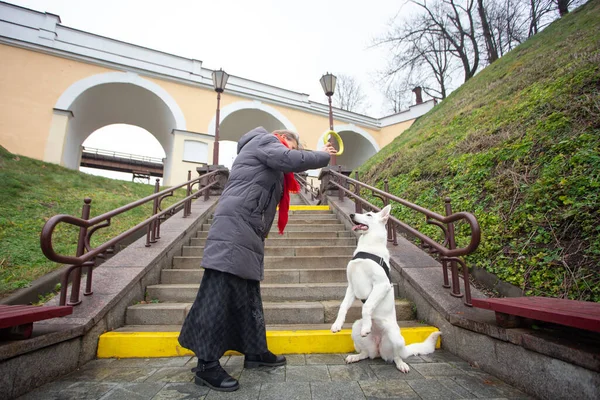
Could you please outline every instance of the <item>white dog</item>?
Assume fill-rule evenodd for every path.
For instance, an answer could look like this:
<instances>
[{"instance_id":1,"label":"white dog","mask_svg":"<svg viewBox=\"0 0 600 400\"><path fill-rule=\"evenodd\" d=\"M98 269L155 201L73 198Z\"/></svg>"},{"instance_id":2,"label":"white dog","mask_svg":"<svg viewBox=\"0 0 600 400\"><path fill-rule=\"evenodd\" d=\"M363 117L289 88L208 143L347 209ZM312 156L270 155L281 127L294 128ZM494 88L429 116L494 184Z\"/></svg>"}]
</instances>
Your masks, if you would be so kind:
<instances>
[{"instance_id":1,"label":"white dog","mask_svg":"<svg viewBox=\"0 0 600 400\"><path fill-rule=\"evenodd\" d=\"M369 212L365 214L350 214L351 219L354 224L353 230L361 233L353 259L348 263L347 270L348 287L336 320L330 330L335 333L341 330L348 310L356 298L361 299L364 304L362 308L362 319L357 320L352 326L352 336L357 354L349 355L346 359L347 363L357 362L368 357L372 359L379 356L389 362L393 361L398 370L406 374L410 368L402 359L414 355L434 353L437 338L442 334L438 331L433 333L422 343L406 345L396 320L394 292L389 276L389 252L387 248L387 233L386 224L392 207L388 205L378 213Z\"/></svg>"}]
</instances>

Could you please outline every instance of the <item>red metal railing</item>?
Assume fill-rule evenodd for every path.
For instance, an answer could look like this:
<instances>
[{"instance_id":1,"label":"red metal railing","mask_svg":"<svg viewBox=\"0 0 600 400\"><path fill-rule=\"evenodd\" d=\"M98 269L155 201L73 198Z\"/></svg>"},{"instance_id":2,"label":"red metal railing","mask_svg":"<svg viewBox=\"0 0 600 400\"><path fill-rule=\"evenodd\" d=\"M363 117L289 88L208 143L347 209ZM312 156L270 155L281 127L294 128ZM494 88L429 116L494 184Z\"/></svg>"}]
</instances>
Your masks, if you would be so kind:
<instances>
[{"instance_id":1,"label":"red metal railing","mask_svg":"<svg viewBox=\"0 0 600 400\"><path fill-rule=\"evenodd\" d=\"M451 294L455 297L464 297L460 290L458 264L460 264L463 272L465 305L472 306L469 282L469 272L467 266L460 257L473 253L479 245L481 236L479 223L473 214L465 212L453 213L449 198L445 198L445 216L439 214L388 193L387 179L384 183L384 191L358 181L358 172L354 173L356 180L330 169L322 178L321 193L325 193L326 189L331 186L337 189L339 201L343 201L346 196L355 201L355 209L357 213L363 213L363 207L377 211L381 209L361 196L361 189L369 190L372 196L381 200L384 206L394 202L423 214L426 218L426 223L439 227L443 231L444 242L440 243L391 215L388 224L388 241L397 246L396 230L399 230L419 240L423 248L432 254L437 255L442 263L443 271L443 287L448 288L452 287ZM471 232L469 244L465 247L457 248L456 243L454 224L459 221L464 221L469 224ZM449 285L448 266L450 266L452 281L452 286ZM353 192L348 188L353 187Z\"/></svg>"},{"instance_id":2,"label":"red metal railing","mask_svg":"<svg viewBox=\"0 0 600 400\"><path fill-rule=\"evenodd\" d=\"M188 181L160 192L157 178L154 194L90 219L91 199L85 197L81 218L69 215L62 214L51 217L43 227L40 239L41 248L44 255L51 261L72 265L63 273L61 281L60 305L65 305L69 280L72 272L73 276L70 300L68 305L76 305L81 303L79 297L82 268L87 267L86 287L84 292L86 296L93 294L92 287L93 268L97 257L103 257L112 252L117 244L146 227L146 247L150 246L160 238L160 225L165 219L183 209L183 218L188 217L191 213L192 200L199 198L202 193L205 201L209 199L209 191L219 183L218 179L220 174L226 174L228 170L216 170L191 180L191 171L188 171ZM150 217L95 248L91 247L91 237L98 230L110 226L111 219L118 215L150 202L153 204L152 213ZM79 235L77 248L75 256L57 254L52 243L52 237L57 225L64 223L79 227ZM181 188L186 188L186 197L163 210L161 206L162 199L172 196L174 191ZM194 185L199 185L199 189L194 192Z\"/></svg>"}]
</instances>

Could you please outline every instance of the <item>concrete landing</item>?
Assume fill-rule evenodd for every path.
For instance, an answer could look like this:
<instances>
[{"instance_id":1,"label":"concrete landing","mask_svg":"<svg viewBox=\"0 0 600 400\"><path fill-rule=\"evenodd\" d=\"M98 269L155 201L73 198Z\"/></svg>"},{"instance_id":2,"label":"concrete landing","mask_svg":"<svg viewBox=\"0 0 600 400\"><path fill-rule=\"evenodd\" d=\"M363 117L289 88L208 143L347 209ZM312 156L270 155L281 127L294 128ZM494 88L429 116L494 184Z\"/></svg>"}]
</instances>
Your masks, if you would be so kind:
<instances>
[{"instance_id":1,"label":"concrete landing","mask_svg":"<svg viewBox=\"0 0 600 400\"><path fill-rule=\"evenodd\" d=\"M73 400L78 399L101 400L134 399L138 400L197 399L313 400L396 399L533 399L522 392L470 365L461 359L443 350L430 355L406 359L411 368L409 374L402 374L391 364L387 364L381 359L363 361L349 365L344 364L345 354L335 354L287 355L289 365L272 369L262 368L249 370L243 369L243 356L226 356L221 359L221 363L227 371L240 381L240 390L230 393L219 393L194 384L191 369L196 366L196 359L192 357L141 359L107 359L91 361L75 372L35 390L20 398L24 400L51 399Z\"/></svg>"}]
</instances>

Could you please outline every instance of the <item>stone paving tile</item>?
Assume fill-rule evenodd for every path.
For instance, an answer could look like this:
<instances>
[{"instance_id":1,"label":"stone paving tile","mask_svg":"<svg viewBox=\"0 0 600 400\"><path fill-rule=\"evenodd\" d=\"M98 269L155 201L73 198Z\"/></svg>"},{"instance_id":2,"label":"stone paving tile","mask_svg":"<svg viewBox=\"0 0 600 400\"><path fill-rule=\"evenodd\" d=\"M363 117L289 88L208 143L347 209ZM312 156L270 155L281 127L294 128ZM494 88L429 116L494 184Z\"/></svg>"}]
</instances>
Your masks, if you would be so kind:
<instances>
[{"instance_id":1,"label":"stone paving tile","mask_svg":"<svg viewBox=\"0 0 600 400\"><path fill-rule=\"evenodd\" d=\"M311 392L310 383L306 382L279 382L277 383L263 383L260 390L259 400L302 400L311 399Z\"/></svg>"},{"instance_id":2,"label":"stone paving tile","mask_svg":"<svg viewBox=\"0 0 600 400\"><path fill-rule=\"evenodd\" d=\"M365 396L358 382L311 382L310 384L312 396L312 400L351 400L365 399Z\"/></svg>"},{"instance_id":3,"label":"stone paving tile","mask_svg":"<svg viewBox=\"0 0 600 400\"><path fill-rule=\"evenodd\" d=\"M261 383L251 383L249 384L240 385L240 389L234 392L219 392L212 390L206 395L205 400L220 400L222 399L227 400L231 399L238 400L258 400L260 392L261 387Z\"/></svg>"},{"instance_id":4,"label":"stone paving tile","mask_svg":"<svg viewBox=\"0 0 600 400\"><path fill-rule=\"evenodd\" d=\"M370 365L370 367L376 375L379 380L399 380L403 381L405 380L424 379L424 376L419 373L413 366L413 365L409 365L411 368L408 373L403 373L396 368L395 364L385 364L383 365ZM413 364L418 365L420 364Z\"/></svg>"},{"instance_id":5,"label":"stone paving tile","mask_svg":"<svg viewBox=\"0 0 600 400\"><path fill-rule=\"evenodd\" d=\"M456 393L463 398L473 398L476 396L465 388L457 383L452 377L437 377L435 378L427 378L430 379L434 379L446 388L450 392Z\"/></svg>"},{"instance_id":6,"label":"stone paving tile","mask_svg":"<svg viewBox=\"0 0 600 400\"><path fill-rule=\"evenodd\" d=\"M98 367L78 369L71 373L60 378L60 380L71 381L81 381L96 382L104 380L108 376L115 372L115 370L113 367L103 366Z\"/></svg>"},{"instance_id":7,"label":"stone paving tile","mask_svg":"<svg viewBox=\"0 0 600 400\"><path fill-rule=\"evenodd\" d=\"M313 365L311 366L287 366L286 369L285 380L289 382L302 382L325 381L330 381L330 378L327 366L323 365Z\"/></svg>"},{"instance_id":8,"label":"stone paving tile","mask_svg":"<svg viewBox=\"0 0 600 400\"><path fill-rule=\"evenodd\" d=\"M165 367L157 370L154 374L149 377L149 381L155 382L172 383L177 382L184 383L188 383L193 381L194 375L188 367Z\"/></svg>"},{"instance_id":9,"label":"stone paving tile","mask_svg":"<svg viewBox=\"0 0 600 400\"><path fill-rule=\"evenodd\" d=\"M285 356L287 360L287 365L306 365L306 358L304 354L293 354L289 355L285 355Z\"/></svg>"},{"instance_id":10,"label":"stone paving tile","mask_svg":"<svg viewBox=\"0 0 600 400\"><path fill-rule=\"evenodd\" d=\"M329 365L328 368L330 376L332 381L358 381L377 380L377 375L373 371L368 364L356 363L357 364L343 365Z\"/></svg>"},{"instance_id":11,"label":"stone paving tile","mask_svg":"<svg viewBox=\"0 0 600 400\"><path fill-rule=\"evenodd\" d=\"M437 350L433 353L428 355L421 355L420 357L426 362L454 362L452 361L460 362L464 362L464 360L457 356L445 350Z\"/></svg>"},{"instance_id":12,"label":"stone paving tile","mask_svg":"<svg viewBox=\"0 0 600 400\"><path fill-rule=\"evenodd\" d=\"M176 357L154 358L143 358L123 359L109 365L112 367L117 368L122 368L137 367L142 368L153 367L157 368L172 367L181 367L185 365L190 361L192 357L188 356L189 357ZM194 364L194 367L197 362Z\"/></svg>"},{"instance_id":13,"label":"stone paving tile","mask_svg":"<svg viewBox=\"0 0 600 400\"><path fill-rule=\"evenodd\" d=\"M231 356L224 364L221 360L221 364L226 372L236 379L239 379L241 374L243 370L243 363L244 357L240 356Z\"/></svg>"},{"instance_id":14,"label":"stone paving tile","mask_svg":"<svg viewBox=\"0 0 600 400\"><path fill-rule=\"evenodd\" d=\"M283 366L274 368L262 367L251 369L245 369L243 370L239 379L240 384L257 383L263 383L284 382L286 373L286 367Z\"/></svg>"},{"instance_id":15,"label":"stone paving tile","mask_svg":"<svg viewBox=\"0 0 600 400\"><path fill-rule=\"evenodd\" d=\"M410 366L424 376L437 377L443 376L466 375L465 372L449 364L445 363L441 363L417 363Z\"/></svg>"},{"instance_id":16,"label":"stone paving tile","mask_svg":"<svg viewBox=\"0 0 600 400\"><path fill-rule=\"evenodd\" d=\"M466 389L475 395L474 397L481 398L523 398L521 399L530 398L526 394L517 389L506 384L498 379L488 380L475 377L464 374L460 376L455 376L451 378L458 384Z\"/></svg>"},{"instance_id":17,"label":"stone paving tile","mask_svg":"<svg viewBox=\"0 0 600 400\"><path fill-rule=\"evenodd\" d=\"M105 395L101 397L101 400L145 400L150 399L164 387L164 383L124 383L117 386Z\"/></svg>"},{"instance_id":18,"label":"stone paving tile","mask_svg":"<svg viewBox=\"0 0 600 400\"><path fill-rule=\"evenodd\" d=\"M420 399L416 392L410 386L407 381L360 381L359 384L367 400L392 399Z\"/></svg>"},{"instance_id":19,"label":"stone paving tile","mask_svg":"<svg viewBox=\"0 0 600 400\"><path fill-rule=\"evenodd\" d=\"M194 383L167 383L162 388L154 397L151 397L151 400L201 400L209 393L209 388L207 387L195 385Z\"/></svg>"},{"instance_id":20,"label":"stone paving tile","mask_svg":"<svg viewBox=\"0 0 600 400\"><path fill-rule=\"evenodd\" d=\"M66 400L95 400L100 398L118 385L116 383L94 382L77 382L60 391L55 399ZM40 397L45 400L48 397Z\"/></svg>"},{"instance_id":21,"label":"stone paving tile","mask_svg":"<svg viewBox=\"0 0 600 400\"><path fill-rule=\"evenodd\" d=\"M153 374L158 371L158 368L146 368L132 367L130 368L113 368L111 374L105 377L102 381L107 382L139 382L143 382L147 380Z\"/></svg>"},{"instance_id":22,"label":"stone paving tile","mask_svg":"<svg viewBox=\"0 0 600 400\"><path fill-rule=\"evenodd\" d=\"M345 364L345 356L341 354L306 354L306 365L336 365Z\"/></svg>"},{"instance_id":23,"label":"stone paving tile","mask_svg":"<svg viewBox=\"0 0 600 400\"><path fill-rule=\"evenodd\" d=\"M426 378L428 379L412 380L408 380L407 382L412 389L424 400L447 400L462 399L475 396L457 384L456 386L459 388L457 392L454 391L434 378Z\"/></svg>"}]
</instances>

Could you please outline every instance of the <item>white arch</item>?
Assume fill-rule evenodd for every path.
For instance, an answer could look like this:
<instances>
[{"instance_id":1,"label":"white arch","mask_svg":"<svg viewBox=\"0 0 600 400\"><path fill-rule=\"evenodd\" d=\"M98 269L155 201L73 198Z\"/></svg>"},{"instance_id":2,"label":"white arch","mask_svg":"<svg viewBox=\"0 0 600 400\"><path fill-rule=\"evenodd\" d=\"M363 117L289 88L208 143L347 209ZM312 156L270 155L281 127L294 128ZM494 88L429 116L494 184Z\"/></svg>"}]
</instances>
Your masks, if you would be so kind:
<instances>
[{"instance_id":1,"label":"white arch","mask_svg":"<svg viewBox=\"0 0 600 400\"><path fill-rule=\"evenodd\" d=\"M97 85L112 83L123 83L132 84L146 89L154 94L162 100L172 113L176 124L175 129L186 130L186 123L184 115L181 109L171 95L164 89L158 85L152 82L142 78L138 75L131 72L109 72L91 76L80 80L72 84L59 98L55 106L56 109L69 110L72 105L77 98L79 96L87 90Z\"/></svg>"},{"instance_id":2,"label":"white arch","mask_svg":"<svg viewBox=\"0 0 600 400\"><path fill-rule=\"evenodd\" d=\"M270 115L274 118L278 120L284 125L286 129L297 132L296 128L292 122L280 112L274 108L259 101L239 101L223 107L220 111L220 122L224 121L229 115L237 111L249 109L262 111ZM207 134L214 136L215 134L216 120L216 116L214 116L208 126Z\"/></svg>"},{"instance_id":3,"label":"white arch","mask_svg":"<svg viewBox=\"0 0 600 400\"><path fill-rule=\"evenodd\" d=\"M366 139L375 148L376 152L380 152L380 147L372 136L368 132L361 128L353 124L348 124L344 125L334 125L334 131L338 133L345 131L351 131L358 134ZM317 142L316 149L320 149L323 145L324 138L330 130L326 130L319 138Z\"/></svg>"}]
</instances>

